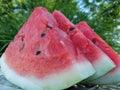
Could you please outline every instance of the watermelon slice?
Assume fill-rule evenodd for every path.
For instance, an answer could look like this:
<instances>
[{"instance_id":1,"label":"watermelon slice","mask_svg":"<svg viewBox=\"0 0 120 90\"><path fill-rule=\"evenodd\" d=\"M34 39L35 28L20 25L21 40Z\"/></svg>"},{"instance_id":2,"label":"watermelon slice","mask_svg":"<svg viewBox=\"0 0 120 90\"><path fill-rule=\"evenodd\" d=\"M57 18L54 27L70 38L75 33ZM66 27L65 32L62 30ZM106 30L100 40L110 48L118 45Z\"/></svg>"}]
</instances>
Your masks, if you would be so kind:
<instances>
[{"instance_id":1,"label":"watermelon slice","mask_svg":"<svg viewBox=\"0 0 120 90\"><path fill-rule=\"evenodd\" d=\"M87 78L95 73L95 71L90 62L74 47L72 42L68 35L57 27L57 23L53 16L44 8L40 7L37 7L33 12L26 23L23 26L15 37L13 41L10 43L5 52L2 56L1 59L1 69L3 73L8 80L26 90L59 90L67 88Z\"/></svg>"},{"instance_id":2,"label":"watermelon slice","mask_svg":"<svg viewBox=\"0 0 120 90\"><path fill-rule=\"evenodd\" d=\"M109 71L115 67L115 66L111 59L101 50L96 46L88 39L87 39L79 29L75 27L75 25L68 20L62 13L56 10L53 13L53 15L58 23L59 28L60 28L64 31L68 33L71 39L74 43L75 47L79 48L81 51L81 53L85 55L87 59L89 59L92 64L94 67L96 71L96 73L91 77L86 80L88 81L95 79L98 79L96 78L100 77L105 74Z\"/></svg>"},{"instance_id":3,"label":"watermelon slice","mask_svg":"<svg viewBox=\"0 0 120 90\"><path fill-rule=\"evenodd\" d=\"M85 21L83 21L79 23L78 22L77 27L80 28L78 29L82 31L85 36L89 39L97 46L107 54L112 60L115 64L116 66L116 68L114 69L109 73L99 79L98 79L91 83L102 84L115 84L119 82L120 82L120 59L118 54L104 41L100 36L95 33Z\"/></svg>"}]
</instances>

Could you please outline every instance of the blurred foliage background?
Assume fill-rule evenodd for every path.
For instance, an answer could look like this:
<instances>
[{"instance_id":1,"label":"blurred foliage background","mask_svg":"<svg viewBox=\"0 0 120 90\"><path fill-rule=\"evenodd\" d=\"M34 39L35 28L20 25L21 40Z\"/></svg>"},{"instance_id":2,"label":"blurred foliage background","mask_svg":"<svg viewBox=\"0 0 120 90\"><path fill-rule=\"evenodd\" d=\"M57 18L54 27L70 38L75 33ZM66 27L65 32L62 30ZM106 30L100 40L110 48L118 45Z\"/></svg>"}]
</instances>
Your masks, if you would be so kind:
<instances>
[{"instance_id":1,"label":"blurred foliage background","mask_svg":"<svg viewBox=\"0 0 120 90\"><path fill-rule=\"evenodd\" d=\"M120 0L0 0L0 55L2 54L9 43L14 37L18 31L22 26L28 18L31 13L34 9L34 8L38 6L42 6L46 8L51 12L55 10L55 9L59 10L67 16L72 22L76 24L80 21L86 21L95 31L97 33L110 45L112 46L114 50L116 50L120 55Z\"/></svg>"}]
</instances>

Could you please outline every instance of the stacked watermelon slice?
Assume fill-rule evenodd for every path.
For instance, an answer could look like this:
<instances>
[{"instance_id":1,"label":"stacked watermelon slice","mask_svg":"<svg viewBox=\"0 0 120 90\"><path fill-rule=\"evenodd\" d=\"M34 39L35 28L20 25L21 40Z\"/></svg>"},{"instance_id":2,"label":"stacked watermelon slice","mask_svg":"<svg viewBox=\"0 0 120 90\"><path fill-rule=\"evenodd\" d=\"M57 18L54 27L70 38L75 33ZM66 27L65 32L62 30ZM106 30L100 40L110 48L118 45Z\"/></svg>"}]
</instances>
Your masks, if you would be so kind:
<instances>
[{"instance_id":1,"label":"stacked watermelon slice","mask_svg":"<svg viewBox=\"0 0 120 90\"><path fill-rule=\"evenodd\" d=\"M0 61L1 67L1 69L5 77L11 82L17 85L26 90L59 90L68 88L78 83L83 83L90 84L88 83L97 84L109 84L116 83L120 82L120 64L119 59L120 59L114 50L89 27L86 22L81 22L76 25L75 25L71 22L60 12L55 10L52 14L48 12L45 8L41 7L37 7L33 12L27 21L19 31L12 42L11 42L2 56Z\"/></svg>"}]
</instances>

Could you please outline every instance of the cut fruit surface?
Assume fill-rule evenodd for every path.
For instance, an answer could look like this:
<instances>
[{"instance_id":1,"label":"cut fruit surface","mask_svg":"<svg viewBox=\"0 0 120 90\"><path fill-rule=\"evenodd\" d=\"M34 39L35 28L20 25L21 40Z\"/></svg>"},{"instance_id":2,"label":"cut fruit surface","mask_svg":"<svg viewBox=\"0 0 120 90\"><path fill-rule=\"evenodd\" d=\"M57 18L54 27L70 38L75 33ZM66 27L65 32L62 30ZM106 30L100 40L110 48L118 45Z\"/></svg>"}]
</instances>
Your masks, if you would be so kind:
<instances>
[{"instance_id":1,"label":"cut fruit surface","mask_svg":"<svg viewBox=\"0 0 120 90\"><path fill-rule=\"evenodd\" d=\"M90 75L90 72L84 72L90 70L90 71L94 68L90 68L90 64L88 62L80 63L82 64L75 63L68 68L61 71L62 72L54 73L52 74L43 79L38 78L32 75L21 76L20 74L16 73L16 71L15 71L8 66L6 62L7 61L5 57L7 56L3 55L1 59L1 65L2 63L1 69L6 78L13 83L21 87L26 90L59 90L67 88L71 86L84 79ZM86 67L84 66L85 64L86 66ZM93 74L92 72L91 75Z\"/></svg>"},{"instance_id":2,"label":"cut fruit surface","mask_svg":"<svg viewBox=\"0 0 120 90\"><path fill-rule=\"evenodd\" d=\"M120 60L119 55L112 49L113 48L109 46L100 36L95 33L85 21L83 21L81 22L76 25L79 30L83 32L83 34L97 46L108 55L115 64L116 66L117 67L110 72L104 76L99 79L96 80L91 83L102 84L115 84L119 82L120 82Z\"/></svg>"},{"instance_id":3,"label":"cut fruit surface","mask_svg":"<svg viewBox=\"0 0 120 90\"><path fill-rule=\"evenodd\" d=\"M15 37L14 39L15 40L10 43L5 52L2 56L1 61L1 69L6 78L13 83L21 87L26 90L59 90L67 88L87 78L95 73L95 71L91 64L82 54L78 54L78 53L73 44L73 43L67 34L61 30L57 27L57 23L53 16L44 8L42 7L37 7L33 12L27 21L23 26Z\"/></svg>"},{"instance_id":4,"label":"cut fruit surface","mask_svg":"<svg viewBox=\"0 0 120 90\"><path fill-rule=\"evenodd\" d=\"M76 48L77 47L79 49L81 53L85 55L88 60L89 58L89 60L92 64L94 67L96 71L96 72L93 76L86 80L87 81L96 79L102 76L114 68L115 66L111 59L100 49L96 46L88 39L84 36L82 32L72 23L60 12L56 10L56 11L53 12L53 15L58 23L58 26L59 28L67 33L68 33L68 34L73 42Z\"/></svg>"}]
</instances>

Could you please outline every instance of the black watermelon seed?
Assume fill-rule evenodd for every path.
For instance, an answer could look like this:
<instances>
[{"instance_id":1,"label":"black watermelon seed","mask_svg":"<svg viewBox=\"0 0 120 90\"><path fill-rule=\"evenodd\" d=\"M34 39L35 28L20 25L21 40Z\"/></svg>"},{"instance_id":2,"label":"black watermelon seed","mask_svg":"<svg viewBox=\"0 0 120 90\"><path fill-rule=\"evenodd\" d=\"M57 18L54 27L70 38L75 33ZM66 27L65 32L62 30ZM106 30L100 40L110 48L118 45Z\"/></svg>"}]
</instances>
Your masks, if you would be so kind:
<instances>
[{"instance_id":1,"label":"black watermelon seed","mask_svg":"<svg viewBox=\"0 0 120 90\"><path fill-rule=\"evenodd\" d=\"M34 54L37 55L41 54L41 51L38 51Z\"/></svg>"},{"instance_id":2,"label":"black watermelon seed","mask_svg":"<svg viewBox=\"0 0 120 90\"><path fill-rule=\"evenodd\" d=\"M46 27L50 29L52 29L52 27L48 25Z\"/></svg>"},{"instance_id":3,"label":"black watermelon seed","mask_svg":"<svg viewBox=\"0 0 120 90\"><path fill-rule=\"evenodd\" d=\"M45 33L43 33L42 32L41 37L43 37L47 34Z\"/></svg>"},{"instance_id":4,"label":"black watermelon seed","mask_svg":"<svg viewBox=\"0 0 120 90\"><path fill-rule=\"evenodd\" d=\"M74 27L72 27L68 30L72 31L76 28Z\"/></svg>"},{"instance_id":5,"label":"black watermelon seed","mask_svg":"<svg viewBox=\"0 0 120 90\"><path fill-rule=\"evenodd\" d=\"M92 39L94 40L91 40L95 45L96 41L97 40Z\"/></svg>"}]
</instances>

